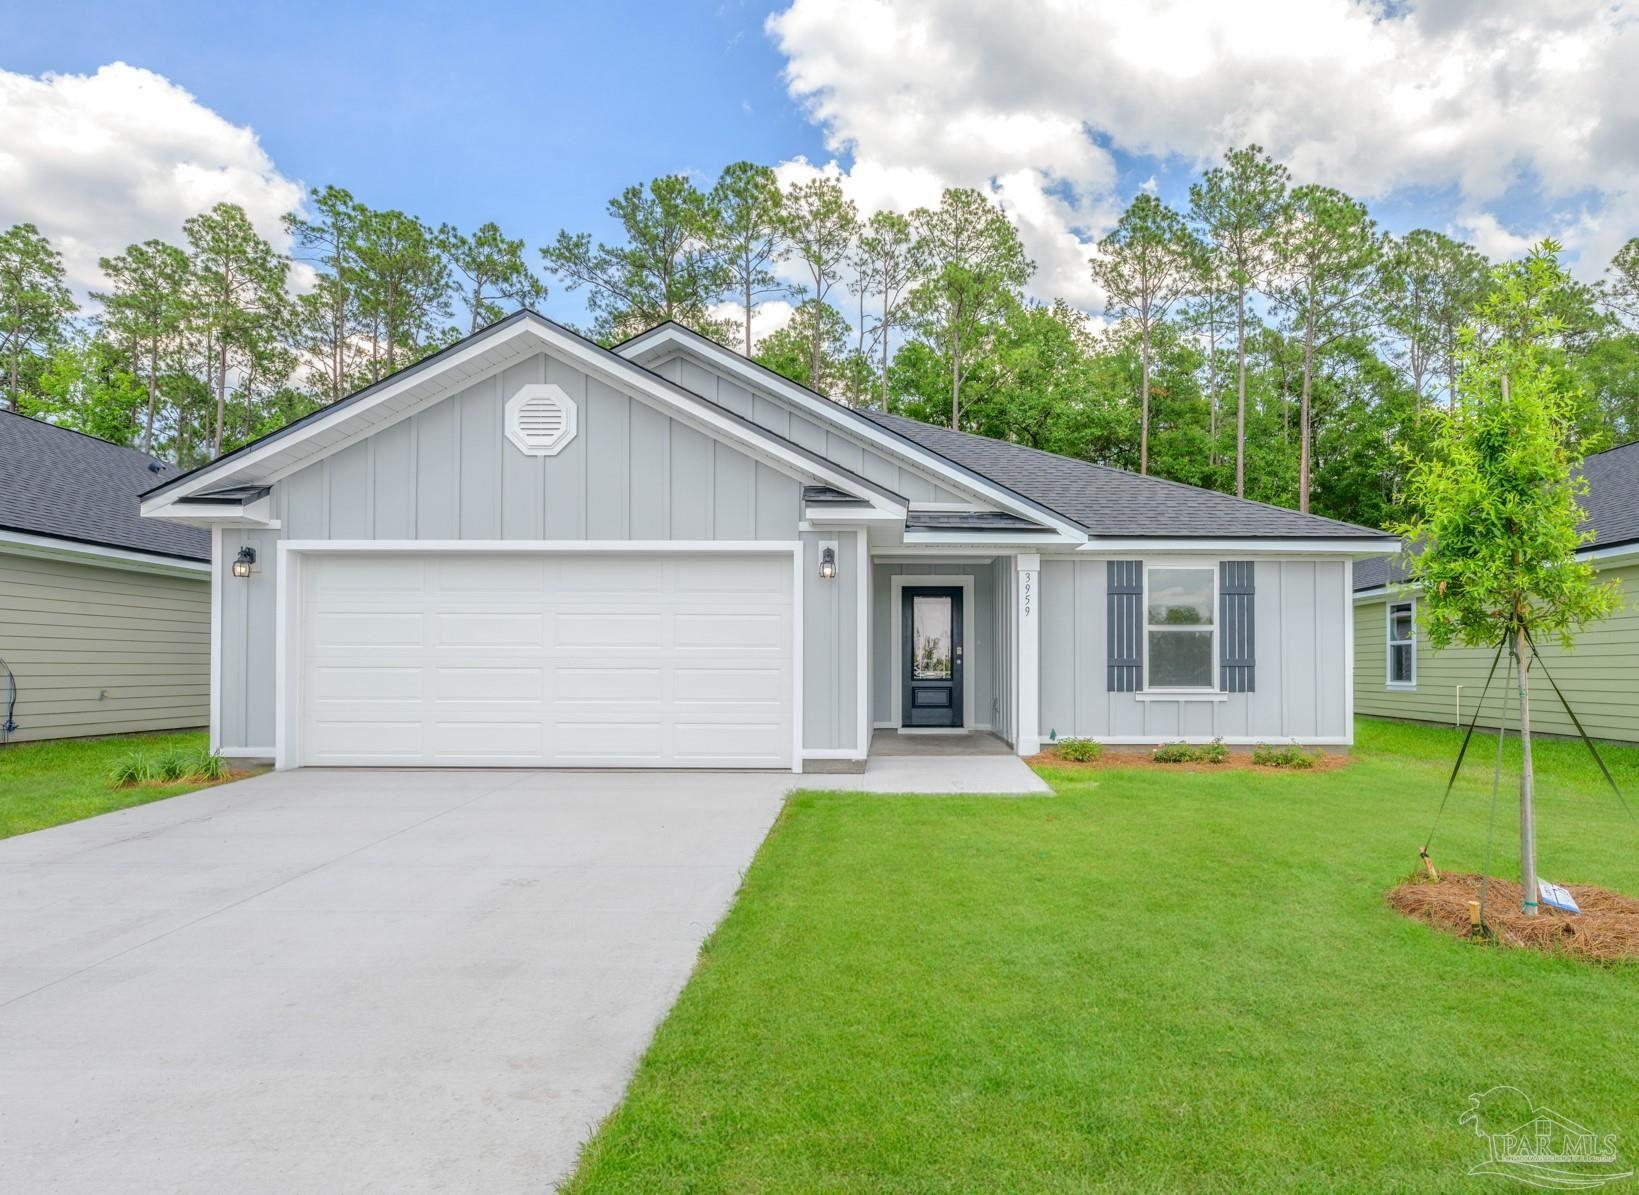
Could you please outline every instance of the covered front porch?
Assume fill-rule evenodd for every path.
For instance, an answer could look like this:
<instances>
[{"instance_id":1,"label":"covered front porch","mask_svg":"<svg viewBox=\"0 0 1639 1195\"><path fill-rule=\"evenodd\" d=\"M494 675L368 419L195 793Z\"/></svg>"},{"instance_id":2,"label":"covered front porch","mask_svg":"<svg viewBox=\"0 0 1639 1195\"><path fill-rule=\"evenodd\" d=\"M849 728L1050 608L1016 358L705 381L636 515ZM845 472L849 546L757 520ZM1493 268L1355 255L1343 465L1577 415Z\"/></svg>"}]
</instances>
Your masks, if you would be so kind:
<instances>
[{"instance_id":1,"label":"covered front porch","mask_svg":"<svg viewBox=\"0 0 1639 1195\"><path fill-rule=\"evenodd\" d=\"M886 550L871 554L868 695L871 758L1032 754L1039 748L1034 696L1036 687L1035 590L1039 556L990 548L925 554Z\"/></svg>"}]
</instances>

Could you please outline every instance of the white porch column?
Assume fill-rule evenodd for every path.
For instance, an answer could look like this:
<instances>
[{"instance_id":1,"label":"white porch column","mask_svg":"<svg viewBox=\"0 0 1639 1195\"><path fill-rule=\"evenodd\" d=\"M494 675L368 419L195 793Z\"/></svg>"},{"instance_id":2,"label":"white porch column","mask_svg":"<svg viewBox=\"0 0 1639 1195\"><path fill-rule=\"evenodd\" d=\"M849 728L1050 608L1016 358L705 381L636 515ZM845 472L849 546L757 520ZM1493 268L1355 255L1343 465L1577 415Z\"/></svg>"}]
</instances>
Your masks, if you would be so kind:
<instances>
[{"instance_id":1,"label":"white porch column","mask_svg":"<svg viewBox=\"0 0 1639 1195\"><path fill-rule=\"evenodd\" d=\"M1015 738L1016 751L1020 755L1032 755L1040 751L1039 684L1039 635L1040 555L1035 553L1022 553L1014 557L1014 580Z\"/></svg>"}]
</instances>

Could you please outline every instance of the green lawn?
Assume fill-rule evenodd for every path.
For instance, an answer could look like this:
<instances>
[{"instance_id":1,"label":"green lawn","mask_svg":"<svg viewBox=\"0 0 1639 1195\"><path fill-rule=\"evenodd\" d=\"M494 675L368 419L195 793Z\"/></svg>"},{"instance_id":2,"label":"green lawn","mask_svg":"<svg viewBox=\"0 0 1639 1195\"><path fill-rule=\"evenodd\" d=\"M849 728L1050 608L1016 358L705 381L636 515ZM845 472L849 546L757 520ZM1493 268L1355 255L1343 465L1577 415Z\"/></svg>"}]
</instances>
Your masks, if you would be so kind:
<instances>
[{"instance_id":1,"label":"green lawn","mask_svg":"<svg viewBox=\"0 0 1639 1195\"><path fill-rule=\"evenodd\" d=\"M1179 774L1135 770L1048 774L1058 795L1044 798L880 797L813 793L793 797L615 1113L588 1146L569 1191L662 1191L1503 1190L1506 1184L1466 1176L1486 1144L1457 1122L1470 1094L1504 1083L1601 1133L1618 1133L1626 1162L1639 1163L1639 967L1600 969L1559 958L1473 946L1399 917L1383 893L1413 868L1458 739L1454 732L1360 721L1356 764L1327 774ZM1639 891L1639 836L1575 744L1552 742L1539 748L1540 869L1548 878ZM1481 741L1432 848L1439 866L1478 871L1484 853L1492 740ZM1495 869L1516 870L1511 796L1504 796ZM1639 796L1639 750L1615 749L1619 778Z\"/></svg>"},{"instance_id":2,"label":"green lawn","mask_svg":"<svg viewBox=\"0 0 1639 1195\"><path fill-rule=\"evenodd\" d=\"M205 732L182 732L14 744L0 748L0 839L196 790L203 786L195 782L117 788L108 783L108 773L118 759L133 752L158 755L169 750L203 751L208 743Z\"/></svg>"}]
</instances>

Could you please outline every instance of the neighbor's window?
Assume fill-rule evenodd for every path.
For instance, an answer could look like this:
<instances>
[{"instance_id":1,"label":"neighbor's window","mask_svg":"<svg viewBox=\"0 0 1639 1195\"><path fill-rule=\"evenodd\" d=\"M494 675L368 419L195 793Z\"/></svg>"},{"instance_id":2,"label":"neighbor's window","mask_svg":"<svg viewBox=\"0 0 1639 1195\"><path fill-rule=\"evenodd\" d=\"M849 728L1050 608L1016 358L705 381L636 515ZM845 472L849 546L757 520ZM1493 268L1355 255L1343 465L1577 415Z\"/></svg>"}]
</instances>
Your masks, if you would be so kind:
<instances>
[{"instance_id":1,"label":"neighbor's window","mask_svg":"<svg viewBox=\"0 0 1639 1195\"><path fill-rule=\"evenodd\" d=\"M1390 604L1388 608L1387 629L1387 680L1390 685L1411 686L1415 684L1415 632L1413 602Z\"/></svg>"},{"instance_id":2,"label":"neighbor's window","mask_svg":"<svg viewBox=\"0 0 1639 1195\"><path fill-rule=\"evenodd\" d=\"M1215 682L1215 594L1217 570L1214 566L1191 567L1151 567L1146 572L1146 619L1147 689L1213 689Z\"/></svg>"}]
</instances>

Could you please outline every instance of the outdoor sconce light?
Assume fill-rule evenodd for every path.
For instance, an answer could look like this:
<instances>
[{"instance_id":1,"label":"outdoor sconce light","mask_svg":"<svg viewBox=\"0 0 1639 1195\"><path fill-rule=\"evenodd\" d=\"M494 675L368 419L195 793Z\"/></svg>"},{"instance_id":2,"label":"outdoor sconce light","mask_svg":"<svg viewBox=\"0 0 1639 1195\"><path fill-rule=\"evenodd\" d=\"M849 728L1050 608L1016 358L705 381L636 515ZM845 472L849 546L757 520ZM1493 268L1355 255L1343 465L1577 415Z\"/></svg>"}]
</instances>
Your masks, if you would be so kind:
<instances>
[{"instance_id":1,"label":"outdoor sconce light","mask_svg":"<svg viewBox=\"0 0 1639 1195\"><path fill-rule=\"evenodd\" d=\"M834 546L826 545L821 547L819 569L819 577L824 580L833 580L836 575L836 551Z\"/></svg>"},{"instance_id":2,"label":"outdoor sconce light","mask_svg":"<svg viewBox=\"0 0 1639 1195\"><path fill-rule=\"evenodd\" d=\"M239 551L231 567L233 576L242 579L250 577L256 560L256 553L254 548L245 545Z\"/></svg>"}]
</instances>

